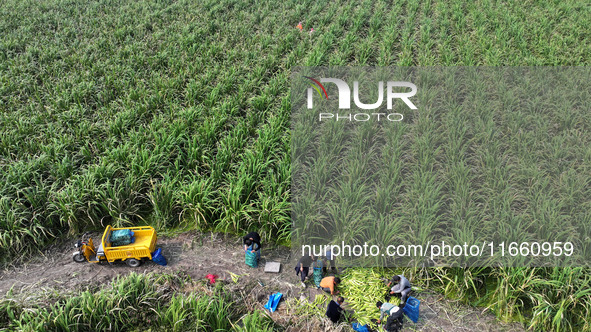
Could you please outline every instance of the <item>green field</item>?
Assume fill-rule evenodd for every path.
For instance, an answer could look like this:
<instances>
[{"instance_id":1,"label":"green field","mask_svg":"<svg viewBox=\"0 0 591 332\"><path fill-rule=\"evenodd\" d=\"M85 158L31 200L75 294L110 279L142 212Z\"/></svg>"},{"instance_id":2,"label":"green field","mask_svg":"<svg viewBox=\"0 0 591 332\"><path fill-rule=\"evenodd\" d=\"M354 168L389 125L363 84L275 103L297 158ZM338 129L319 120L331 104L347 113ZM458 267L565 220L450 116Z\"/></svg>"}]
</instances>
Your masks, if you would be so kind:
<instances>
[{"instance_id":1,"label":"green field","mask_svg":"<svg viewBox=\"0 0 591 332\"><path fill-rule=\"evenodd\" d=\"M145 275L133 273L126 277L121 277L99 290L88 290L59 294L41 291L33 298L14 297L0 303L1 328L7 320L11 320L10 330L46 332L54 331L190 331L270 332L275 330L275 324L267 314L257 310L249 313L241 303L245 299L226 291L221 287L209 288L202 283L195 282L182 275Z\"/></svg>"},{"instance_id":2,"label":"green field","mask_svg":"<svg viewBox=\"0 0 591 332\"><path fill-rule=\"evenodd\" d=\"M394 70L389 67L363 72L363 76L340 67L326 73L315 67L308 76L347 78L350 83L358 75L372 83L363 85L375 93L376 77L403 77L417 85L419 93L411 99L419 106L413 111L401 103L391 112L404 112L404 119L399 122L342 120L347 114L364 115L385 110L372 111L339 109L336 98L311 109L292 98L292 183L291 192L294 229L291 242L294 249L302 244L371 245L381 248L422 244L495 244L542 243L545 253L534 245L534 257L526 253L528 245L522 246L524 255L510 255L508 249L492 258L488 249L483 257L429 257L424 264L446 266L589 266L591 207L591 131L589 89L582 89L591 79L591 71L581 67L404 67ZM394 266L421 265L420 255L390 257L366 253L353 263L354 257L341 257L341 266ZM549 241L566 243L567 256L558 259L551 253L553 245ZM301 86L292 86L292 94L304 97L307 83L301 79ZM319 115L334 114L341 115L341 121L334 118L319 120ZM332 83L326 83L329 96L337 94ZM375 101L377 95L365 99Z\"/></svg>"},{"instance_id":3,"label":"green field","mask_svg":"<svg viewBox=\"0 0 591 332\"><path fill-rule=\"evenodd\" d=\"M462 1L283 1L111 1L5 0L0 3L0 255L5 262L17 260L51 243L55 238L113 225L153 224L159 231L191 228L236 233L258 228L266 240L287 244L290 240L290 73L294 66L484 66L585 66L591 63L591 8L587 1L512 2L477 1L467 4ZM519 319L534 330L591 330L590 270L577 268L438 269L408 271L450 296L488 307L502 320ZM582 176L572 184L579 207L589 209L589 176ZM590 150L556 141L551 147L559 155L576 155L589 161ZM581 132L580 141L589 143L589 133ZM302 20L304 32L294 28ZM415 193L426 190L418 182ZM582 127L564 120L575 129ZM448 134L435 132L433 137ZM589 168L578 169L589 174Z\"/></svg>"}]
</instances>

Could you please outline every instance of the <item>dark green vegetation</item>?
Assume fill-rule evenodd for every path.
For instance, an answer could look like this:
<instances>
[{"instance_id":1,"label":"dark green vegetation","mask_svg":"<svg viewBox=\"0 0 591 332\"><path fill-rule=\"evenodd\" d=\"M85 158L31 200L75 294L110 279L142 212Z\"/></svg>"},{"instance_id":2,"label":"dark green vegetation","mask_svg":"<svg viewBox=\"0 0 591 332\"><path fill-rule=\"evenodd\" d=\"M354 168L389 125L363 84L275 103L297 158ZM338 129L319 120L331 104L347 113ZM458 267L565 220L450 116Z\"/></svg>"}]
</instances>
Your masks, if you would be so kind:
<instances>
[{"instance_id":1,"label":"dark green vegetation","mask_svg":"<svg viewBox=\"0 0 591 332\"><path fill-rule=\"evenodd\" d=\"M318 121L318 114L337 111L337 99L308 110L304 99L307 82L293 86L292 113L292 205L294 228L291 245L317 243L375 245L384 252L389 245L410 247L419 244L469 244L484 247L483 257L435 257L424 260L442 266L550 266L583 266L591 261L591 236L591 98L587 86L591 76L591 70L579 67L474 67L417 68L396 70L385 68L370 72L367 68L364 78L339 67L332 72L314 68L318 77L354 77L368 88L364 96L376 91L377 77L404 77L418 86L418 94L411 99L419 106L415 112L402 105L397 111L406 113L404 121L397 123L382 121L355 122L328 120ZM362 256L354 264L349 256L340 263L355 266L406 266L412 258L414 265L421 265L420 253L409 257L383 257L376 251L375 256ZM560 264L560 246L553 255L550 240L567 244L567 262ZM516 243L538 244L530 258L525 245L522 255L516 254ZM361 110L339 110L340 115L373 112ZM337 94L333 84L326 83L329 94ZM490 243L494 243L495 258L491 258ZM505 251L498 247L505 242ZM367 98L375 102L377 96Z\"/></svg>"},{"instance_id":2,"label":"dark green vegetation","mask_svg":"<svg viewBox=\"0 0 591 332\"><path fill-rule=\"evenodd\" d=\"M36 297L8 297L0 301L0 327L15 331L175 331L226 331L245 332L274 331L275 324L269 316L259 311L245 312L245 306L241 303L244 299L233 297L221 287L211 288L181 276L165 275L139 275L133 273L126 277L118 278L109 285L99 290L90 290L74 292L70 294L40 294Z\"/></svg>"},{"instance_id":3,"label":"dark green vegetation","mask_svg":"<svg viewBox=\"0 0 591 332\"><path fill-rule=\"evenodd\" d=\"M99 1L81 2L52 0L34 1L5 0L0 7L0 255L8 260L46 245L53 237L112 225L153 224L160 230L176 227L235 232L258 228L267 240L289 241L289 209L290 161L289 152L289 69L297 65L444 65L588 65L591 58L591 12L587 1L511 2L476 1L466 5L463 1L331 1ZM589 271L578 269L430 269L418 272L417 278L429 275L440 281L446 294L489 306L501 317L514 318L517 313L525 315L525 324L540 330L590 330ZM317 31L311 35L293 28L300 21ZM556 154L568 153L555 141ZM415 144L428 145L427 136ZM419 181L416 192L425 188Z\"/></svg>"}]
</instances>

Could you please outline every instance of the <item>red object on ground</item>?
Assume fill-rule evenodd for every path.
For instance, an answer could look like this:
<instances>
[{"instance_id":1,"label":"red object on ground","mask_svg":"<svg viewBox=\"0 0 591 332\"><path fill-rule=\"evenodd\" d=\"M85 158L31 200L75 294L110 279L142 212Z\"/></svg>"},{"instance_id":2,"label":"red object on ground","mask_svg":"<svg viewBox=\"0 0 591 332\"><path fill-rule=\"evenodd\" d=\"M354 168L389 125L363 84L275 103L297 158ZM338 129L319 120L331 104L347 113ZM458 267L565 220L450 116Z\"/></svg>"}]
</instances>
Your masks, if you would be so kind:
<instances>
[{"instance_id":1,"label":"red object on ground","mask_svg":"<svg viewBox=\"0 0 591 332\"><path fill-rule=\"evenodd\" d=\"M209 283L211 284L215 284L217 278L219 278L218 275L213 274L209 274L205 276L207 277L205 278L209 279Z\"/></svg>"}]
</instances>

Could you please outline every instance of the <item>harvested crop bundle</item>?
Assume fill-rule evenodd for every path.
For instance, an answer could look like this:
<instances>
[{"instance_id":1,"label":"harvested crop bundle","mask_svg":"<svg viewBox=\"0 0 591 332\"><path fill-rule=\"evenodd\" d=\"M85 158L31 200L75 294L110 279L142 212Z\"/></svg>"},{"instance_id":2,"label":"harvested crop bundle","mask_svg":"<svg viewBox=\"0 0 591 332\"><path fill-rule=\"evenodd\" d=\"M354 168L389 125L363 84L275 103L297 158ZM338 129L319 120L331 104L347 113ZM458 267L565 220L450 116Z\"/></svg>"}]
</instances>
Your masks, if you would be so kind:
<instances>
[{"instance_id":1,"label":"harvested crop bundle","mask_svg":"<svg viewBox=\"0 0 591 332\"><path fill-rule=\"evenodd\" d=\"M392 272L384 269L350 269L341 276L341 283L339 286L349 308L354 310L354 318L362 325L368 324L373 326L372 319L378 319L380 315L379 311L376 306L377 301L385 302L385 297L388 291L386 284L386 280L391 276ZM387 301L398 306L400 300L394 297Z\"/></svg>"}]
</instances>

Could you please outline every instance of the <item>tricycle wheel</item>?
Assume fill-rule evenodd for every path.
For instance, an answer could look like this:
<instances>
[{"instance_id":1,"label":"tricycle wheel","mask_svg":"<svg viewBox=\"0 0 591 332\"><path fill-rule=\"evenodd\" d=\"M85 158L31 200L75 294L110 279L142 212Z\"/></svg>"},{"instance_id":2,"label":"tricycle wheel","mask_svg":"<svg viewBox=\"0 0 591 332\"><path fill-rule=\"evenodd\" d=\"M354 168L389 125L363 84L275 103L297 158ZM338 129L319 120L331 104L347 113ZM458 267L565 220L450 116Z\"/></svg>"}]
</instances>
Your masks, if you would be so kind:
<instances>
[{"instance_id":1,"label":"tricycle wheel","mask_svg":"<svg viewBox=\"0 0 591 332\"><path fill-rule=\"evenodd\" d=\"M78 253L74 255L73 256L73 260L78 263L81 263L86 261L85 257L82 254Z\"/></svg>"},{"instance_id":2,"label":"tricycle wheel","mask_svg":"<svg viewBox=\"0 0 591 332\"><path fill-rule=\"evenodd\" d=\"M125 261L128 266L133 267L137 267L141 265L141 261L138 260L133 258L130 258Z\"/></svg>"}]
</instances>

